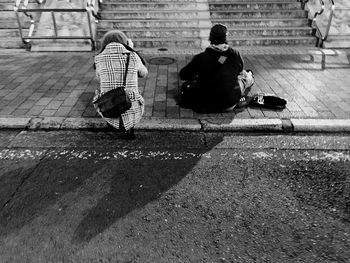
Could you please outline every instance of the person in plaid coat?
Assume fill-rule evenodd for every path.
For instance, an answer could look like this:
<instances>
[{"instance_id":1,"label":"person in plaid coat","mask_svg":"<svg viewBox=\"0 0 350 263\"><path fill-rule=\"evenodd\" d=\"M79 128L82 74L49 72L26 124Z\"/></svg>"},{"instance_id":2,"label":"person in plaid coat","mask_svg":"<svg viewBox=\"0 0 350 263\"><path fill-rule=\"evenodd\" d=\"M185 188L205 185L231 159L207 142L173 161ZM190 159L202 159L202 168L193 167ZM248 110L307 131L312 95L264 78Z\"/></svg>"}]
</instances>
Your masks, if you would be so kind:
<instances>
[{"instance_id":1,"label":"person in plaid coat","mask_svg":"<svg viewBox=\"0 0 350 263\"><path fill-rule=\"evenodd\" d=\"M100 89L96 91L96 92L93 102L102 94L122 85L125 72L127 70L126 86L125 90L129 97L132 103L131 108L122 114L120 118L107 118L103 116L96 105L94 104L97 111L104 120L111 125L116 128L124 131L127 139L135 139L134 131L134 127L141 119L144 112L144 100L138 89L138 77L144 77L149 73L142 58L132 49L133 47L132 41L126 37L124 33L118 30L113 30L106 33L103 38L100 52L95 58L95 63L96 75L100 82ZM130 56L128 69L126 69L127 55L129 54Z\"/></svg>"}]
</instances>

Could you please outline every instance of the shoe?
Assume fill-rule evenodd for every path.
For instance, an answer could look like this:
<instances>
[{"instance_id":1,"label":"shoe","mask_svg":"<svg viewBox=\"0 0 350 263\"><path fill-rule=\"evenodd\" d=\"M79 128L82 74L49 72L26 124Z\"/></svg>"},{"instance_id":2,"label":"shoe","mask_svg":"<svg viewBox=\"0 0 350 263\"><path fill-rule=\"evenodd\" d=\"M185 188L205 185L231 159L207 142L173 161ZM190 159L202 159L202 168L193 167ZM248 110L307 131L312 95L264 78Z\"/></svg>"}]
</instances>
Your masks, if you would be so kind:
<instances>
[{"instance_id":1,"label":"shoe","mask_svg":"<svg viewBox=\"0 0 350 263\"><path fill-rule=\"evenodd\" d=\"M245 96L241 97L240 101L236 104L236 108L242 108L248 106L250 102L250 98L248 96Z\"/></svg>"},{"instance_id":2,"label":"shoe","mask_svg":"<svg viewBox=\"0 0 350 263\"><path fill-rule=\"evenodd\" d=\"M250 69L246 69L246 72L251 72L254 77L254 74L252 70Z\"/></svg>"},{"instance_id":3,"label":"shoe","mask_svg":"<svg viewBox=\"0 0 350 263\"><path fill-rule=\"evenodd\" d=\"M135 133L134 135L134 130L132 127L131 129L124 132L124 134L123 138L127 140L135 140L136 138Z\"/></svg>"}]
</instances>

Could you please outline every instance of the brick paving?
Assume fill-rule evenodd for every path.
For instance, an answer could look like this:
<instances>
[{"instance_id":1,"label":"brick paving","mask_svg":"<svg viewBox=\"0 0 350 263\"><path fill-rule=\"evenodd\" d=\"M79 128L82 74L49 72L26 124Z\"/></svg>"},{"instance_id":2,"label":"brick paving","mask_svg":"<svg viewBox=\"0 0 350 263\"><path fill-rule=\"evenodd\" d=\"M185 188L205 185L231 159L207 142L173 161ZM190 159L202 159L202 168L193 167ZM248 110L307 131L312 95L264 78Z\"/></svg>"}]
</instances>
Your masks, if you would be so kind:
<instances>
[{"instance_id":1,"label":"brick paving","mask_svg":"<svg viewBox=\"0 0 350 263\"><path fill-rule=\"evenodd\" d=\"M164 65L147 64L149 72L148 77L139 81L140 89L146 101L145 116L167 118L171 119L206 118L296 118L349 119L350 113L350 50L307 50L299 48L282 48L278 49L241 50L246 63L246 68L250 68L254 71L256 82L250 93L262 92L275 94L288 100L287 108L282 111L269 110L256 108L247 108L220 114L199 114L187 109L179 108L176 103L176 99L181 81L178 77L178 72L192 57L193 52L180 51L154 52L145 52L144 56L148 62L150 58L163 57L170 57L176 60L173 64ZM34 53L18 50L0 50L0 117L82 117L87 118L98 117L90 101L98 85L92 65L94 53Z\"/></svg>"}]
</instances>

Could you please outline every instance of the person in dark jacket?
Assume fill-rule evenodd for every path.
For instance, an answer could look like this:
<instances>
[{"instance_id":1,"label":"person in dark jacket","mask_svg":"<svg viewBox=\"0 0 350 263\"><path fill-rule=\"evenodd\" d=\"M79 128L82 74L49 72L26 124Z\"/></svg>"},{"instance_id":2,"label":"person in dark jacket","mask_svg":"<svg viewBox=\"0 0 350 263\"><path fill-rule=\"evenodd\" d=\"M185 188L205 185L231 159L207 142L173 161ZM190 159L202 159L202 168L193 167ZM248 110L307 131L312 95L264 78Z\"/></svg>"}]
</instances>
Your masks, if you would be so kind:
<instances>
[{"instance_id":1,"label":"person in dark jacket","mask_svg":"<svg viewBox=\"0 0 350 263\"><path fill-rule=\"evenodd\" d=\"M238 51L230 47L227 43L227 26L220 24L215 24L211 29L209 38L210 46L203 52L194 56L190 63L180 70L179 76L183 80L190 80L196 77L196 85L193 97L189 107L198 112L222 112L231 110L236 107L240 100L245 94L247 87L251 87L255 81L251 72L244 71L244 62L242 57Z\"/></svg>"}]
</instances>

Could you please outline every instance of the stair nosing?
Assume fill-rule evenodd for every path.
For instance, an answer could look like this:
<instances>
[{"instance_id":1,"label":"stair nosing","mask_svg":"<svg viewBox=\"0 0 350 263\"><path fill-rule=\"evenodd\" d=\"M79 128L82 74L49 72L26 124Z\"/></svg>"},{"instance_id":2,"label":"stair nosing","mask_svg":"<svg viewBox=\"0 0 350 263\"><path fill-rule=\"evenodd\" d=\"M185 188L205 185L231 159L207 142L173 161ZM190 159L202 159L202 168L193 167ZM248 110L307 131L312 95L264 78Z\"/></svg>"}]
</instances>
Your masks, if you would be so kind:
<instances>
[{"instance_id":1,"label":"stair nosing","mask_svg":"<svg viewBox=\"0 0 350 263\"><path fill-rule=\"evenodd\" d=\"M312 30L312 28L307 26L297 26L293 27L236 27L232 30ZM147 28L147 31L157 31L176 30L181 30L185 29L186 30L193 30L210 29L210 27L206 27L202 26L204 27L189 27L178 29L180 28L171 27L151 28ZM144 29L142 28L133 28L119 27L120 30L133 31L141 31ZM228 31L232 28L228 27ZM111 29L107 29L103 31L106 31Z\"/></svg>"},{"instance_id":2,"label":"stair nosing","mask_svg":"<svg viewBox=\"0 0 350 263\"><path fill-rule=\"evenodd\" d=\"M220 13L221 12L237 13L241 13L246 12L244 13L255 12L272 12L277 10L275 9L261 9L241 10L200 10L196 9L178 10L165 9L159 10L145 10L144 12L140 12L140 10L130 9L131 10L127 10L123 9L125 10L113 11L102 11L104 10L99 11L99 13L104 14L108 14L129 13L135 13L139 14L146 13L177 13L179 12L192 13L194 12L199 13L216 12ZM289 10L278 10L278 12L307 12L307 11L300 9L293 9Z\"/></svg>"}]
</instances>

